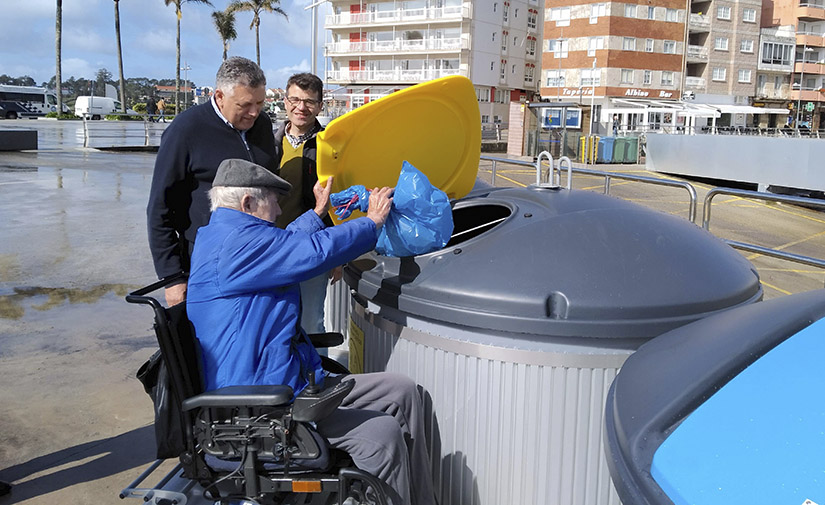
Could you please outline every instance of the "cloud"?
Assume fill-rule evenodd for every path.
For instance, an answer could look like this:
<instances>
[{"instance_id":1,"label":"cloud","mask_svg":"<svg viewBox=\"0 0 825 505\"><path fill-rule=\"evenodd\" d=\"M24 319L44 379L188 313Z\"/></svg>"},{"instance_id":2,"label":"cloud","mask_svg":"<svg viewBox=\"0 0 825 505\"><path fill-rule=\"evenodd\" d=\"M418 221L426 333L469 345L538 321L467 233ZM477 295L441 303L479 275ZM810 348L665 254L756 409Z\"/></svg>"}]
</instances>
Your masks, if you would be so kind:
<instances>
[{"instance_id":1,"label":"cloud","mask_svg":"<svg viewBox=\"0 0 825 505\"><path fill-rule=\"evenodd\" d=\"M267 88L281 88L285 87L287 81L294 73L306 72L310 71L310 65L308 59L303 59L300 63L273 69L264 69L267 80Z\"/></svg>"},{"instance_id":2,"label":"cloud","mask_svg":"<svg viewBox=\"0 0 825 505\"><path fill-rule=\"evenodd\" d=\"M93 79L101 65L93 64L86 60L81 58L64 58L62 61L62 72L63 80L67 80L69 77Z\"/></svg>"}]
</instances>

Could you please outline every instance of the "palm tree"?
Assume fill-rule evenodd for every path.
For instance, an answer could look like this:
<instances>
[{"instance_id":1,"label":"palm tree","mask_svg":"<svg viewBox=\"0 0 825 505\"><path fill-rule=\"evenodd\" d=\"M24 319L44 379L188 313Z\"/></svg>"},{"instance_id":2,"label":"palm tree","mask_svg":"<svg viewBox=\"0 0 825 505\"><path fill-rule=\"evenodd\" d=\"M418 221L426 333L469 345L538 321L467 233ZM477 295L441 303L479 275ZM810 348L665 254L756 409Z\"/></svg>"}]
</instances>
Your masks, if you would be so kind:
<instances>
[{"instance_id":1,"label":"palm tree","mask_svg":"<svg viewBox=\"0 0 825 505\"><path fill-rule=\"evenodd\" d=\"M62 108L63 104L62 97L62 57L61 53L62 41L62 0L56 0L56 74L57 114L59 118L63 111Z\"/></svg>"},{"instance_id":2,"label":"palm tree","mask_svg":"<svg viewBox=\"0 0 825 505\"><path fill-rule=\"evenodd\" d=\"M256 50L257 62L260 67L260 46L259 37L260 15L262 11L273 13L274 12L281 14L288 19L287 15L279 6L280 0L234 0L227 9L227 12L231 12L248 11L253 12L253 19L249 29L255 28L256 38Z\"/></svg>"},{"instance_id":3,"label":"palm tree","mask_svg":"<svg viewBox=\"0 0 825 505\"><path fill-rule=\"evenodd\" d=\"M223 60L227 60L227 53L229 46L229 41L237 38L237 33L234 25L235 21L234 13L225 11L214 11L212 14L215 26L223 42Z\"/></svg>"},{"instance_id":4,"label":"palm tree","mask_svg":"<svg viewBox=\"0 0 825 505\"><path fill-rule=\"evenodd\" d=\"M177 23L176 48L176 80L175 103L175 113L180 112L180 72L181 68L180 61L180 50L181 46L180 41L180 23L182 15L181 6L183 2L192 2L205 4L212 6L211 2L208 0L164 0L165 6L174 5L176 9Z\"/></svg>"},{"instance_id":5,"label":"palm tree","mask_svg":"<svg viewBox=\"0 0 825 505\"><path fill-rule=\"evenodd\" d=\"M119 0L114 0L115 27L117 43L118 60L119 70L120 93L121 109L122 114L126 114L126 98L125 81L123 67L123 62L121 44L120 19L119 18Z\"/></svg>"}]
</instances>

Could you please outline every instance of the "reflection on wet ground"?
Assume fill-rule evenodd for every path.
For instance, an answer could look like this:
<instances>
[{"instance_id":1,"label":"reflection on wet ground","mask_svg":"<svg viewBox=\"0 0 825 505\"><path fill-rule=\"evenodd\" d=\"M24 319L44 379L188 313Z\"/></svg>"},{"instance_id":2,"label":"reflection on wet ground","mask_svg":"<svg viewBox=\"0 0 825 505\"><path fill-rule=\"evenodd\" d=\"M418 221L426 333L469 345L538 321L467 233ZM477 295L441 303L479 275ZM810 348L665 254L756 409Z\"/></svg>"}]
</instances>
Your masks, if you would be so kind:
<instances>
[{"instance_id":1,"label":"reflection on wet ground","mask_svg":"<svg viewBox=\"0 0 825 505\"><path fill-rule=\"evenodd\" d=\"M60 306L67 302L71 304L93 304L97 302L106 294L113 293L119 297L125 297L127 293L141 287L137 285L115 284L106 284L85 289L78 289L43 287L15 287L12 295L0 296L0 318L11 319L20 319L25 313L24 302L32 298L45 297L44 302L30 306L34 309L40 311L46 311Z\"/></svg>"}]
</instances>

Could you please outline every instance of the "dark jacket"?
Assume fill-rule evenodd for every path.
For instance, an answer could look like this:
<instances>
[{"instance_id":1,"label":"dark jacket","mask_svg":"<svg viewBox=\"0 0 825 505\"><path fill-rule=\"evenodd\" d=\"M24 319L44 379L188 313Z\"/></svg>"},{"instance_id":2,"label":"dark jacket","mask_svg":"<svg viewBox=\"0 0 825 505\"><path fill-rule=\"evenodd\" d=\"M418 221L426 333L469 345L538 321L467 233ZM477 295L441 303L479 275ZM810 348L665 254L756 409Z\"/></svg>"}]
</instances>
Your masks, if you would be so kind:
<instances>
[{"instance_id":1,"label":"dark jacket","mask_svg":"<svg viewBox=\"0 0 825 505\"><path fill-rule=\"evenodd\" d=\"M247 149L239 131L228 126L217 114L210 101L182 112L164 132L156 160L147 210L147 223L150 248L158 278L164 278L189 269L189 256L198 228L207 224L210 216L208 193L219 164L225 159L234 158L248 159L278 174L282 149L274 143L271 120L264 114L260 114L252 127L246 133Z\"/></svg>"},{"instance_id":2,"label":"dark jacket","mask_svg":"<svg viewBox=\"0 0 825 505\"><path fill-rule=\"evenodd\" d=\"M315 134L304 142L303 146L302 155L302 212L314 209L316 203L313 188L318 179L316 158L317 154L317 145L316 134L325 128L316 120L313 128ZM283 121L277 128L274 135L274 141L280 153L282 147L282 143L284 138L287 121ZM324 216L324 222L327 226L331 226L332 222L329 216Z\"/></svg>"}]
</instances>

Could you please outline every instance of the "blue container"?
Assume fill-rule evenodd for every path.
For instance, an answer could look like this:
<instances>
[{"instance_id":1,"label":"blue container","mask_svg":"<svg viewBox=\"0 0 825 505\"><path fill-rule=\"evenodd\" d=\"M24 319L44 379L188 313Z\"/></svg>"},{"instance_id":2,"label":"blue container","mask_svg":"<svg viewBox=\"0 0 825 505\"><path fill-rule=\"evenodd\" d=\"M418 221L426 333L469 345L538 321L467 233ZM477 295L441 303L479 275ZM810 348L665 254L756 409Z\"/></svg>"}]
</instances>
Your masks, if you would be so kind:
<instances>
[{"instance_id":1,"label":"blue container","mask_svg":"<svg viewBox=\"0 0 825 505\"><path fill-rule=\"evenodd\" d=\"M627 360L610 388L605 409L605 437L609 471L622 502L642 505L760 503L825 503L825 465L821 456L825 453L825 402L821 399L825 386L825 367L821 366L825 348L825 290L818 290L731 309L663 334L645 344Z\"/></svg>"},{"instance_id":2,"label":"blue container","mask_svg":"<svg viewBox=\"0 0 825 505\"><path fill-rule=\"evenodd\" d=\"M613 159L614 147L614 137L604 137L599 140L597 159L597 162L602 163L611 163Z\"/></svg>"}]
</instances>

